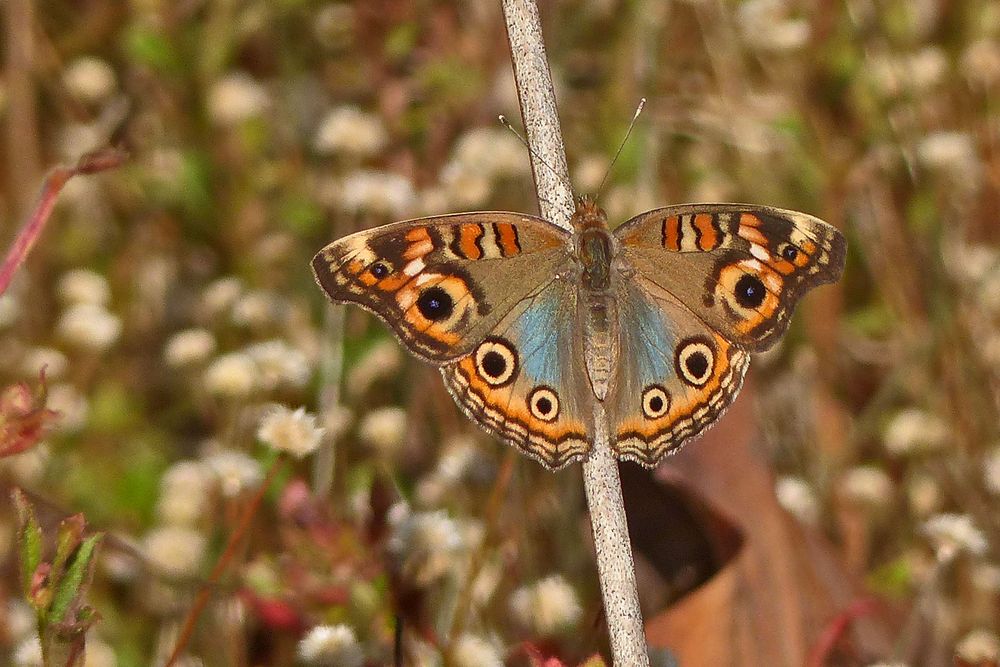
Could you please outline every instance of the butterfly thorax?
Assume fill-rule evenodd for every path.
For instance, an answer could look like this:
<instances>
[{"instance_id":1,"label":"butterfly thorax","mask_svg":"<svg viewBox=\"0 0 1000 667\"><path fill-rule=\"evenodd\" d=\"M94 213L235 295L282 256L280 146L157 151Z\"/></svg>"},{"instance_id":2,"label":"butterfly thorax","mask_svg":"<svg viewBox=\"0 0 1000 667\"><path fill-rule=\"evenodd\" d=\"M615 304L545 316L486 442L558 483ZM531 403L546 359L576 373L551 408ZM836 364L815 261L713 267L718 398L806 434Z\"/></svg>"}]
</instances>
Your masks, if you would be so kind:
<instances>
[{"instance_id":1,"label":"butterfly thorax","mask_svg":"<svg viewBox=\"0 0 1000 667\"><path fill-rule=\"evenodd\" d=\"M572 220L575 232L575 252L579 267L578 321L583 337L585 362L590 383L595 396L602 402L607 395L615 372L618 359L619 340L617 307L612 294L612 270L616 244L607 226L606 214L590 198L580 198Z\"/></svg>"}]
</instances>

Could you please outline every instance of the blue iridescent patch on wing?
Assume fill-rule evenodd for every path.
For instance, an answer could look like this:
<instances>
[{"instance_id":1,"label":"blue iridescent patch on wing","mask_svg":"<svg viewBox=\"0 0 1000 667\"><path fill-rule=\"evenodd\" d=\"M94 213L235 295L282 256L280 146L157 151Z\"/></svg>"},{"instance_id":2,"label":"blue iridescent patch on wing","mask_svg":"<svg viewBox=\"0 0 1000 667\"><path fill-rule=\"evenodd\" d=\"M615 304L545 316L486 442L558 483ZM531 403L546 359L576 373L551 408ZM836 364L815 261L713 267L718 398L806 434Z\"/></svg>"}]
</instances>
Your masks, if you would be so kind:
<instances>
[{"instance_id":1,"label":"blue iridescent patch on wing","mask_svg":"<svg viewBox=\"0 0 1000 667\"><path fill-rule=\"evenodd\" d=\"M564 342L573 324L570 305L566 300L566 288L558 285L551 285L526 303L524 309L506 334L518 350L522 371L536 384L559 385L561 378L561 368L568 363L572 351Z\"/></svg>"},{"instance_id":2,"label":"blue iridescent patch on wing","mask_svg":"<svg viewBox=\"0 0 1000 667\"><path fill-rule=\"evenodd\" d=\"M622 319L622 355L631 355L633 367L638 371L638 385L643 386L654 383L661 383L675 375L673 358L678 339L669 326L668 314L646 297L640 289L633 287L628 290L629 298Z\"/></svg>"}]
</instances>

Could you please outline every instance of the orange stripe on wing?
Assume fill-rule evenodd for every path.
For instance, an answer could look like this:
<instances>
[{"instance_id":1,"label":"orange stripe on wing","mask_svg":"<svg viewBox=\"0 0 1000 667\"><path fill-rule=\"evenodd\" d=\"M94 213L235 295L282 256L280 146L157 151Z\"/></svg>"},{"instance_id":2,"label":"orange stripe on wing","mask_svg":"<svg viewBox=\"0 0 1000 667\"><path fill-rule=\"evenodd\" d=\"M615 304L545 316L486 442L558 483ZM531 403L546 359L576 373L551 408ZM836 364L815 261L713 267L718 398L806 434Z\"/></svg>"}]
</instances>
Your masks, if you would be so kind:
<instances>
[{"instance_id":1,"label":"orange stripe on wing","mask_svg":"<svg viewBox=\"0 0 1000 667\"><path fill-rule=\"evenodd\" d=\"M517 232L513 225L506 223L501 223L493 225L497 235L497 241L500 249L503 256L511 256L519 254L521 250L518 240Z\"/></svg>"},{"instance_id":2,"label":"orange stripe on wing","mask_svg":"<svg viewBox=\"0 0 1000 667\"><path fill-rule=\"evenodd\" d=\"M680 217L675 215L668 217L663 221L662 240L662 244L667 250L680 251L681 233L680 228L681 224Z\"/></svg>"},{"instance_id":3,"label":"orange stripe on wing","mask_svg":"<svg viewBox=\"0 0 1000 667\"><path fill-rule=\"evenodd\" d=\"M468 259L477 260L481 258L483 254L482 250L478 244L479 239L483 236L483 229L481 225L475 224L464 224L460 226L458 249L461 255Z\"/></svg>"},{"instance_id":4,"label":"orange stripe on wing","mask_svg":"<svg viewBox=\"0 0 1000 667\"><path fill-rule=\"evenodd\" d=\"M698 239L698 247L704 251L709 251L715 249L718 245L720 239L714 224L714 215L706 213L695 214L693 223L699 234Z\"/></svg>"}]
</instances>

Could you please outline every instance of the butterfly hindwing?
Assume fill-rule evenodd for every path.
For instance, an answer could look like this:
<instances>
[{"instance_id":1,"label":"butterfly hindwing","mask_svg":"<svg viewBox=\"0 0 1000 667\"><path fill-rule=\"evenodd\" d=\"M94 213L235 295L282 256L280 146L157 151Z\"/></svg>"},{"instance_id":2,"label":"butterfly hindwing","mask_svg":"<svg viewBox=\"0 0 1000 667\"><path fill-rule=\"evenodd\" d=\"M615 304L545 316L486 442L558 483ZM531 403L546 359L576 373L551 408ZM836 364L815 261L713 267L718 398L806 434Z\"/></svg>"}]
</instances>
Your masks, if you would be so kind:
<instances>
[{"instance_id":1,"label":"butterfly hindwing","mask_svg":"<svg viewBox=\"0 0 1000 667\"><path fill-rule=\"evenodd\" d=\"M698 435L720 417L739 391L749 360L747 352L696 317L672 295L642 276L623 286L619 302L624 304L622 315L623 326L621 334L622 350L618 375L608 413L617 416L614 426L614 448L619 457L635 461L647 467L655 466L665 455L673 452L685 441Z\"/></svg>"},{"instance_id":2,"label":"butterfly hindwing","mask_svg":"<svg viewBox=\"0 0 1000 667\"><path fill-rule=\"evenodd\" d=\"M625 265L672 294L697 316L728 339L754 352L769 348L785 330L794 305L804 292L820 284L838 280L843 270L847 244L838 230L814 217L797 212L746 204L691 204L656 209L632 218L613 232L621 243Z\"/></svg>"},{"instance_id":3,"label":"butterfly hindwing","mask_svg":"<svg viewBox=\"0 0 1000 667\"><path fill-rule=\"evenodd\" d=\"M554 278L534 294L518 303L470 354L441 368L446 386L467 415L483 427L551 469L557 469L572 461L582 459L591 448L591 419L594 398L584 375L580 344L575 336L576 296L573 284Z\"/></svg>"},{"instance_id":4,"label":"butterfly hindwing","mask_svg":"<svg viewBox=\"0 0 1000 667\"><path fill-rule=\"evenodd\" d=\"M345 236L322 249L311 262L318 283L334 302L353 302L380 316L409 350L419 357L435 363L444 363L468 353L519 301L553 275L560 263L568 257L569 234L552 225L532 216L500 212L485 212L425 218L395 223Z\"/></svg>"}]
</instances>

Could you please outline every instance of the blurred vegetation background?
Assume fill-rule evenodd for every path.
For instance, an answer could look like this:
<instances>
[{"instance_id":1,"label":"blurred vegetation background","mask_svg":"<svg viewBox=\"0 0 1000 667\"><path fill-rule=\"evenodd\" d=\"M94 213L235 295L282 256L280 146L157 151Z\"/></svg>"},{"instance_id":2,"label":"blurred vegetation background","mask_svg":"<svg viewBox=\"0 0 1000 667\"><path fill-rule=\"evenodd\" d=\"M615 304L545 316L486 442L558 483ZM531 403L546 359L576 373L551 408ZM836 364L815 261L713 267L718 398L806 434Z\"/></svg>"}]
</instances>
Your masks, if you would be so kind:
<instances>
[{"instance_id":1,"label":"blurred vegetation background","mask_svg":"<svg viewBox=\"0 0 1000 667\"><path fill-rule=\"evenodd\" d=\"M79 511L105 535L85 600L101 617L88 633L86 666L162 664L177 642L194 597L235 532L238 542L178 665L391 665L398 641L405 665L521 665L547 657L575 665L607 647L579 469L550 474L480 432L459 415L433 369L412 361L372 316L328 305L309 272L310 256L335 237L392 220L479 208L537 212L526 151L495 117L520 118L499 2L251 0L6 0L2 6L0 240L6 249L31 209L46 168L110 143L129 150L122 169L70 182L45 233L0 305L0 387L47 378L49 407L61 413L40 444L0 462L3 491L24 487L45 527ZM799 209L839 226L851 244L845 278L806 297L782 345L756 360L743 396L717 430L741 434L763 467L767 498L741 505L751 516L773 506L792 529L817 539L841 586L871 605L834 604L807 624L785 664L965 664L998 664L1000 624L1000 4L994 0L551 0L541 10L573 180L579 194L595 191L641 96L649 101L601 199L614 224L654 206L691 201L745 201ZM654 548L637 552L647 620L692 597L726 567L728 555L686 547L708 534L692 511L684 531L633 525L634 539L684 552L658 561ZM18 583L16 514L6 502L0 510L0 663L41 665L35 620ZM710 435L661 466L656 479L684 486L685 466L707 452L722 452L698 476L744 475L726 440ZM714 664L678 646L730 644L727 634L684 637L683 625L664 641L686 665ZM850 634L861 615L878 617L879 642ZM244 532L236 527L262 490L263 500ZM736 543L748 534L728 516Z\"/></svg>"}]
</instances>

